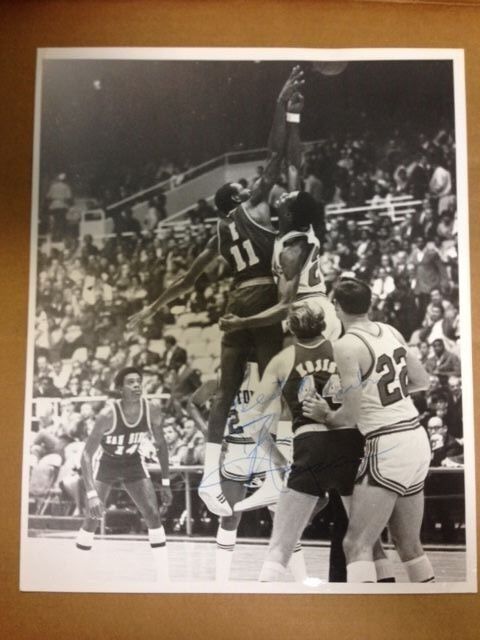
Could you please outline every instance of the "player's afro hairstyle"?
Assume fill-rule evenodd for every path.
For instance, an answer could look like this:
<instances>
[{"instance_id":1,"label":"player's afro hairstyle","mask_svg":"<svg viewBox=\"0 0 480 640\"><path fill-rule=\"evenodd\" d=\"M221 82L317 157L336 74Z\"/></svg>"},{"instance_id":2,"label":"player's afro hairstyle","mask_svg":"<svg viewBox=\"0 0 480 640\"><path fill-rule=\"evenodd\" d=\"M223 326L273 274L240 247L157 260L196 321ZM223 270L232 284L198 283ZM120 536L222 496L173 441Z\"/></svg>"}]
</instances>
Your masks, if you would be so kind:
<instances>
[{"instance_id":1,"label":"player's afro hairstyle","mask_svg":"<svg viewBox=\"0 0 480 640\"><path fill-rule=\"evenodd\" d=\"M227 183L219 188L216 193L214 198L214 202L217 209L222 213L226 215L235 208L238 204L238 200L234 200L234 197L238 195L237 189L233 186L233 183Z\"/></svg>"},{"instance_id":2,"label":"player's afro hairstyle","mask_svg":"<svg viewBox=\"0 0 480 640\"><path fill-rule=\"evenodd\" d=\"M322 307L318 304L318 309L314 307L312 301L307 302L300 302L293 305L288 316L288 326L297 339L314 339L320 336L326 328L326 324Z\"/></svg>"},{"instance_id":3,"label":"player's afro hairstyle","mask_svg":"<svg viewBox=\"0 0 480 640\"><path fill-rule=\"evenodd\" d=\"M136 367L130 366L122 369L117 373L114 379L114 384L117 389L121 389L123 387L124 381L127 375L132 374L136 374L143 378L141 370Z\"/></svg>"},{"instance_id":4,"label":"player's afro hairstyle","mask_svg":"<svg viewBox=\"0 0 480 640\"><path fill-rule=\"evenodd\" d=\"M340 282L334 289L334 298L338 303L344 313L351 315L363 315L368 313L371 304L372 296L372 292L368 284L361 280L354 278L342 278Z\"/></svg>"},{"instance_id":5,"label":"player's afro hairstyle","mask_svg":"<svg viewBox=\"0 0 480 640\"><path fill-rule=\"evenodd\" d=\"M289 208L292 214L292 225L295 230L307 227L315 223L318 216L318 207L316 201L308 192L301 191L297 194L296 198L289 203Z\"/></svg>"}]
</instances>

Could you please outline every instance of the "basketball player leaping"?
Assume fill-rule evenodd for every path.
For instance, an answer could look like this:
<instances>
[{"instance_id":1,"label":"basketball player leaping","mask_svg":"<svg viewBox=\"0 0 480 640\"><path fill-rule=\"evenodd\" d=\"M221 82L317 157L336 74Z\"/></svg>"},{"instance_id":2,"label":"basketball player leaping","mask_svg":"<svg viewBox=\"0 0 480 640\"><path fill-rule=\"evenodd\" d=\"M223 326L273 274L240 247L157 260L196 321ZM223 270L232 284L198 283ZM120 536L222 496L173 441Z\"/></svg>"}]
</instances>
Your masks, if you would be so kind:
<instances>
[{"instance_id":1,"label":"basketball player leaping","mask_svg":"<svg viewBox=\"0 0 480 640\"><path fill-rule=\"evenodd\" d=\"M334 352L341 379L343 405L334 411L320 398L307 399L304 407L305 415L316 420L323 420L333 433L338 427L357 424L360 432L366 436L365 452L352 496L348 529L344 541L348 582L375 582L375 570L372 555L373 544L387 524L396 547L411 582L431 582L435 580L432 566L421 545L420 535L424 506L423 488L430 462L431 453L427 434L420 424L418 412L409 396L412 391L425 390L429 385L429 377L417 357L411 351L398 331L389 325L370 321L367 315L371 301L371 290L365 283L354 279L345 279L334 290L336 310L345 327L345 335L335 343Z\"/></svg>"},{"instance_id":2,"label":"basketball player leaping","mask_svg":"<svg viewBox=\"0 0 480 640\"><path fill-rule=\"evenodd\" d=\"M292 301L315 299L315 308L323 308L326 325L324 335L328 340L336 340L341 334L341 324L331 303L326 296L326 287L320 264L320 243L312 227L322 221L323 213L312 196L300 190L301 146L299 117L296 122L290 124L287 143L287 160L289 175L289 188L291 192L283 194L278 201L279 232L275 242L272 263L272 271L279 290L279 299L275 305L256 314L251 313L248 317L239 317L229 313L220 320L220 327L225 331L233 331L261 327L286 319ZM303 111L304 104L303 96L295 96L299 114Z\"/></svg>"},{"instance_id":3,"label":"basketball player leaping","mask_svg":"<svg viewBox=\"0 0 480 640\"><path fill-rule=\"evenodd\" d=\"M275 241L272 263L272 272L278 287L279 297L278 302L268 309L256 314L241 318L232 314L224 316L220 321L220 327L225 331L235 331L260 327L284 320L293 301L303 300L314 305L314 309L322 309L325 323L324 338L335 341L341 334L342 327L333 306L326 294L326 287L320 264L320 242L313 231L313 225L319 222L319 218L323 215L313 197L306 192L295 190L281 196L278 204L279 222L279 233ZM261 488L250 497L236 504L235 510L239 511L252 509L271 504L278 499L280 483L277 473L271 470ZM301 145L299 133L299 123L293 123L288 132L287 159L289 170L289 184L297 189L299 185L299 173L301 162ZM299 110L303 110L303 100L299 100ZM288 432L282 435L289 438Z\"/></svg>"},{"instance_id":4,"label":"basketball player leaping","mask_svg":"<svg viewBox=\"0 0 480 640\"><path fill-rule=\"evenodd\" d=\"M143 320L155 314L160 308L191 290L199 276L219 254L227 261L233 271L233 283L227 307L228 312L240 316L260 312L277 302L277 290L271 274L271 263L276 232L271 223L267 199L272 186L278 179L285 143L288 122L297 118L296 114L286 111L287 104L291 112L295 105L290 100L303 83L303 73L297 65L278 96L271 134L269 140L270 158L263 174L251 192L236 183L229 183L220 188L215 195L215 203L221 215L216 236L209 241L206 248L196 259L187 273L166 290L154 303L131 318L128 325L132 330ZM211 512L221 516L232 516L232 510L221 490L219 464L223 432L234 397L243 380L247 358L253 344L261 374L273 355L282 348L282 333L280 323L272 323L268 326L252 330L235 331L224 335L222 340L220 385L209 417L204 474L199 489L199 494Z\"/></svg>"},{"instance_id":5,"label":"basketball player leaping","mask_svg":"<svg viewBox=\"0 0 480 640\"><path fill-rule=\"evenodd\" d=\"M87 498L87 515L77 535L76 545L79 550L91 551L96 528L105 511L105 504L113 484L120 481L146 521L150 545L153 553L157 577L161 581L168 582L168 564L165 533L161 520L155 489L139 452L141 442L147 433L151 433L156 447L162 475L161 497L163 506L171 505L172 497L170 488L168 454L162 427L163 419L158 407L150 404L142 395L142 377L140 371L133 367L125 367L115 377L115 386L121 391L121 399L110 402L100 413L86 443L81 462ZM94 462L94 457L100 447L101 453L98 461Z\"/></svg>"},{"instance_id":6,"label":"basketball player leaping","mask_svg":"<svg viewBox=\"0 0 480 640\"><path fill-rule=\"evenodd\" d=\"M258 367L257 363L248 361L244 379L237 393L226 424L224 439L226 449L221 466L222 490L231 507L245 498L247 491L247 484L255 479L263 479L271 466L270 458L262 455L254 439L244 432L244 416L248 414L250 400L254 395L259 383ZM216 536L215 571L216 582L224 583L230 579L230 572L236 543L238 527L243 514L234 512L232 516L220 518ZM189 399L189 411L201 430L206 433L207 427L203 420L202 409L215 394L218 389L218 381L208 379ZM289 566L295 580L301 583L307 576L302 548L299 542L294 550ZM277 423L280 431L283 425L281 418L281 399L279 395L271 411L272 418L270 432L275 432ZM280 447L290 444L276 437L276 445Z\"/></svg>"}]
</instances>

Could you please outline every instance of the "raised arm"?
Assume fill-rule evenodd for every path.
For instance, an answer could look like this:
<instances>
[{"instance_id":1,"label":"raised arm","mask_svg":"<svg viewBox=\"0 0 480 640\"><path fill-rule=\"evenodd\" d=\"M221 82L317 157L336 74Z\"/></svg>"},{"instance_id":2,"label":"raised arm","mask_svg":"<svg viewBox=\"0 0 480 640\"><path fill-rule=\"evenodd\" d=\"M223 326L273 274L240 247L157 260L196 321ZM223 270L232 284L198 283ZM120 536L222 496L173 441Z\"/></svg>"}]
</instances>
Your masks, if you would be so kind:
<instances>
[{"instance_id":1,"label":"raised arm","mask_svg":"<svg viewBox=\"0 0 480 640\"><path fill-rule=\"evenodd\" d=\"M301 176L302 150L300 134L300 123L292 121L288 123L287 134L287 146L286 157L288 172L288 191L293 191L300 190L301 186ZM287 106L287 113L301 115L304 105L304 98L301 93L297 92L289 99Z\"/></svg>"},{"instance_id":2,"label":"raised arm","mask_svg":"<svg viewBox=\"0 0 480 640\"><path fill-rule=\"evenodd\" d=\"M97 495L93 472L93 458L101 443L101 441L106 432L112 428L113 422L113 414L111 408L105 407L98 416L94 426L86 442L81 458L81 463L82 475L85 485L88 503L89 513L93 518L100 519L105 511L105 507Z\"/></svg>"},{"instance_id":3,"label":"raised arm","mask_svg":"<svg viewBox=\"0 0 480 640\"><path fill-rule=\"evenodd\" d=\"M215 236L210 239L205 248L197 257L192 264L189 270L169 287L151 304L130 317L127 324L128 330L134 330L143 322L151 318L164 306L182 296L192 289L196 281L199 277L218 255L217 241L217 237Z\"/></svg>"},{"instance_id":4,"label":"raised arm","mask_svg":"<svg viewBox=\"0 0 480 640\"><path fill-rule=\"evenodd\" d=\"M160 491L161 496L162 506L168 507L172 501L172 495L170 487L169 468L168 450L163 431L163 417L160 406L150 403L149 407L150 415L150 420L151 430L161 470L162 478L162 483Z\"/></svg>"},{"instance_id":5,"label":"raised arm","mask_svg":"<svg viewBox=\"0 0 480 640\"><path fill-rule=\"evenodd\" d=\"M272 187L278 179L280 174L281 164L285 152L286 134L287 130L286 115L286 108L289 101L293 94L304 85L303 72L298 64L293 69L287 81L280 92L276 104L273 122L268 141L269 157L264 173L252 190L252 194L250 200L250 205L255 206L267 199L269 193Z\"/></svg>"}]
</instances>

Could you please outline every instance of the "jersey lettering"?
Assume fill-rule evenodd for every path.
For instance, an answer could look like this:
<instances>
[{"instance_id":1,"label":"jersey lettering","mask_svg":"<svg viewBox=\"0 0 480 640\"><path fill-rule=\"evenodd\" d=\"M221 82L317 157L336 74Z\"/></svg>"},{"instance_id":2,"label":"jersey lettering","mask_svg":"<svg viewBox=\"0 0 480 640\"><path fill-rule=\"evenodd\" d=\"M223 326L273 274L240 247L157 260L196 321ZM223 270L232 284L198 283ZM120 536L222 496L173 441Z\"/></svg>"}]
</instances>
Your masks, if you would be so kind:
<instances>
[{"instance_id":1,"label":"jersey lettering","mask_svg":"<svg viewBox=\"0 0 480 640\"><path fill-rule=\"evenodd\" d=\"M392 354L393 358L386 354L382 354L377 360L376 373L384 373L377 382L379 395L382 406L389 406L409 396L408 387L408 372L406 362L406 349L403 347L398 347ZM398 374L398 385L391 387L390 386L396 379Z\"/></svg>"},{"instance_id":2,"label":"jersey lettering","mask_svg":"<svg viewBox=\"0 0 480 640\"><path fill-rule=\"evenodd\" d=\"M228 435L241 435L244 431L244 427L240 424L240 420L236 409L231 409L227 421Z\"/></svg>"},{"instance_id":3,"label":"jersey lettering","mask_svg":"<svg viewBox=\"0 0 480 640\"><path fill-rule=\"evenodd\" d=\"M302 362L298 364L295 368L298 374L302 377L304 377L310 374L317 373L321 371L328 372L332 374L336 372L336 364L330 359L325 358L323 359L318 359L314 362L308 360Z\"/></svg>"},{"instance_id":4,"label":"jersey lettering","mask_svg":"<svg viewBox=\"0 0 480 640\"><path fill-rule=\"evenodd\" d=\"M235 261L237 271L242 271L248 267L251 267L259 263L259 259L256 255L251 241L248 239L241 243L247 258L248 262L245 261L240 250L239 246L233 245L230 247L230 251Z\"/></svg>"},{"instance_id":5,"label":"jersey lettering","mask_svg":"<svg viewBox=\"0 0 480 640\"><path fill-rule=\"evenodd\" d=\"M311 423L311 419L303 415L302 403L309 396L315 395L326 396L324 392L325 388L333 377L337 378L337 367L333 357L332 343L326 339L316 345L307 347L298 343L289 349L293 349L293 355L294 359L293 366L283 386L282 393L289 407L292 417L292 427L294 431L303 425ZM332 401L329 396L326 400L332 409Z\"/></svg>"},{"instance_id":6,"label":"jersey lettering","mask_svg":"<svg viewBox=\"0 0 480 640\"><path fill-rule=\"evenodd\" d=\"M125 454L128 455L135 453L138 447L137 443L134 444L128 447L126 447L122 445L116 447L115 452L114 454L120 456Z\"/></svg>"},{"instance_id":7,"label":"jersey lettering","mask_svg":"<svg viewBox=\"0 0 480 640\"><path fill-rule=\"evenodd\" d=\"M343 400L343 392L340 378L338 374L333 374L329 379L323 388L322 396L325 398L330 398L333 404L342 404Z\"/></svg>"},{"instance_id":8,"label":"jersey lettering","mask_svg":"<svg viewBox=\"0 0 480 640\"><path fill-rule=\"evenodd\" d=\"M113 401L112 406L114 413L114 426L111 431L103 436L101 443L103 450L109 455L117 457L124 456L130 456L138 452L145 435L150 429L148 418L148 408L145 398L140 401L140 414L137 421L134 426L128 423L121 409L120 401Z\"/></svg>"},{"instance_id":9,"label":"jersey lettering","mask_svg":"<svg viewBox=\"0 0 480 640\"><path fill-rule=\"evenodd\" d=\"M232 238L232 239L234 242L238 240L239 239L239 235L234 222L233 222L228 225Z\"/></svg>"},{"instance_id":10,"label":"jersey lettering","mask_svg":"<svg viewBox=\"0 0 480 640\"><path fill-rule=\"evenodd\" d=\"M219 252L229 265L232 271L235 284L259 277L271 277L271 266L273 250L276 234L275 230L266 228L256 222L247 212L243 206L239 205L235 210L230 213L227 220L219 220L218 227Z\"/></svg>"}]
</instances>

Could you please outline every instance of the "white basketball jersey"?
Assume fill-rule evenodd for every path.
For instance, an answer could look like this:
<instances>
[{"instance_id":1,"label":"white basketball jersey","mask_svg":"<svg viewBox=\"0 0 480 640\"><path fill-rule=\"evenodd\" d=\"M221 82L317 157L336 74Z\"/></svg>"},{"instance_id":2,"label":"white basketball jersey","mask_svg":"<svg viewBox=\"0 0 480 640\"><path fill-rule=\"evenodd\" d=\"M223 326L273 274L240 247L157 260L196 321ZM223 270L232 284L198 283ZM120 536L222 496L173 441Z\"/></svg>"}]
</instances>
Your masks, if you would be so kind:
<instances>
[{"instance_id":1,"label":"white basketball jersey","mask_svg":"<svg viewBox=\"0 0 480 640\"><path fill-rule=\"evenodd\" d=\"M408 376L406 360L407 349L397 337L389 325L377 322L371 331L377 331L377 335L357 326L348 330L347 334L354 335L363 342L370 352L372 359L372 366L359 383L362 388L362 396L360 414L357 421L358 428L363 435L367 435L377 431L392 431L408 429L418 424L418 412L408 393ZM348 389L343 391L348 394Z\"/></svg>"},{"instance_id":2,"label":"white basketball jersey","mask_svg":"<svg viewBox=\"0 0 480 640\"><path fill-rule=\"evenodd\" d=\"M251 415L247 416L249 408L251 407L251 400L258 387L260 379L258 368L258 364L253 362L248 362L245 373L244 379L238 391L232 404L225 428L224 436L227 442L254 443L254 441L248 434L248 426ZM268 416L264 416L264 425L269 428L270 433L276 434L276 426L281 414L281 392L270 405L268 412ZM247 427L247 431L243 430Z\"/></svg>"},{"instance_id":3,"label":"white basketball jersey","mask_svg":"<svg viewBox=\"0 0 480 640\"><path fill-rule=\"evenodd\" d=\"M308 232L292 231L281 237L277 237L275 241L272 260L272 269L274 277L277 283L282 271L280 263L280 255L289 242L297 238L306 238L311 250L300 275L297 299L300 298L317 294L326 294L326 288L322 271L320 265L320 242L316 236L311 225Z\"/></svg>"}]
</instances>

